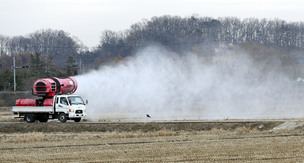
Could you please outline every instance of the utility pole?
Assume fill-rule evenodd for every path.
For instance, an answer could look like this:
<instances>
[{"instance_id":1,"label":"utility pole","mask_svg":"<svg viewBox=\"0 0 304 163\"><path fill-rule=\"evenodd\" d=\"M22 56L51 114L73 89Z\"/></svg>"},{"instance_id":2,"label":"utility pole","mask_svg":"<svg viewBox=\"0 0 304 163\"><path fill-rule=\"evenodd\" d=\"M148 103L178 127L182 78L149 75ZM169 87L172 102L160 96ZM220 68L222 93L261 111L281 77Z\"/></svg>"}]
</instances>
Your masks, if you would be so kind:
<instances>
[{"instance_id":1,"label":"utility pole","mask_svg":"<svg viewBox=\"0 0 304 163\"><path fill-rule=\"evenodd\" d=\"M14 85L14 93L16 90L16 69L27 68L31 67L29 66L20 66L16 67L15 59L15 55L13 58L13 71Z\"/></svg>"},{"instance_id":2,"label":"utility pole","mask_svg":"<svg viewBox=\"0 0 304 163\"><path fill-rule=\"evenodd\" d=\"M81 59L80 58L78 64L77 62L78 68L79 72L78 70L79 74L83 74L84 72L84 67L83 63Z\"/></svg>"},{"instance_id":3,"label":"utility pole","mask_svg":"<svg viewBox=\"0 0 304 163\"><path fill-rule=\"evenodd\" d=\"M13 66L14 80L14 91L16 91L16 70L15 59L15 55L13 58Z\"/></svg>"}]
</instances>

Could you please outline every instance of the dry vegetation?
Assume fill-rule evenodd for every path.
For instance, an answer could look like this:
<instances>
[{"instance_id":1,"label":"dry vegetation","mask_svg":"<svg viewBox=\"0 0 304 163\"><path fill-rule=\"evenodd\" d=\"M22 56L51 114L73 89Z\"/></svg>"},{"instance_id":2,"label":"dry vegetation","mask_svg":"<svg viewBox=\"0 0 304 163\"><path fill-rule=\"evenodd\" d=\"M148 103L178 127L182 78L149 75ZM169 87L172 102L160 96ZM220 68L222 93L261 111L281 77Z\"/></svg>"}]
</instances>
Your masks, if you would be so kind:
<instances>
[{"instance_id":1,"label":"dry vegetation","mask_svg":"<svg viewBox=\"0 0 304 163\"><path fill-rule=\"evenodd\" d=\"M11 108L9 107L0 107L0 122L7 122L14 121L14 116L12 112L11 113Z\"/></svg>"},{"instance_id":2,"label":"dry vegetation","mask_svg":"<svg viewBox=\"0 0 304 163\"><path fill-rule=\"evenodd\" d=\"M162 122L106 123L69 123L63 124L55 121L47 123L38 123L28 124L24 122L20 123L10 122L0 122L0 156L1 162L236 162L302 162L304 159L304 132L303 121L299 120L291 120L286 123L283 121L271 121L249 121L197 122ZM0 112L1 115L6 115L5 111Z\"/></svg>"},{"instance_id":3,"label":"dry vegetation","mask_svg":"<svg viewBox=\"0 0 304 163\"><path fill-rule=\"evenodd\" d=\"M212 162L217 161L227 162L232 161L245 161L296 162L304 160L303 151L304 153L304 135L301 130L283 131L279 131L273 132L267 131L249 130L245 128L237 128L236 130L230 131L219 129L214 129L207 131L177 131L163 130L151 132L92 132L70 133L57 132L53 133L44 133L40 132L24 133L0 134L1 142L0 149L2 162L14 162L19 161L26 162L30 161L37 162L106 162L118 162L122 161L131 162L168 162L172 161L176 162L195 161L199 162L206 161Z\"/></svg>"}]
</instances>

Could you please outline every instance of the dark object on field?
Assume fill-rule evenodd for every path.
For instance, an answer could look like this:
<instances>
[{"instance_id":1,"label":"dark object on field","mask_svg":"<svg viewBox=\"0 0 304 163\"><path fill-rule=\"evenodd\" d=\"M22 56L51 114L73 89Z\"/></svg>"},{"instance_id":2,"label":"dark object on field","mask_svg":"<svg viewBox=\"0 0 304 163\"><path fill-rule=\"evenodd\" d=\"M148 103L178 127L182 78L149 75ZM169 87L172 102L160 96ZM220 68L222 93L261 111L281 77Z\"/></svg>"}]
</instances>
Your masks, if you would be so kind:
<instances>
[{"instance_id":1,"label":"dark object on field","mask_svg":"<svg viewBox=\"0 0 304 163\"><path fill-rule=\"evenodd\" d=\"M148 114L146 114L147 118L151 118L152 117Z\"/></svg>"}]
</instances>

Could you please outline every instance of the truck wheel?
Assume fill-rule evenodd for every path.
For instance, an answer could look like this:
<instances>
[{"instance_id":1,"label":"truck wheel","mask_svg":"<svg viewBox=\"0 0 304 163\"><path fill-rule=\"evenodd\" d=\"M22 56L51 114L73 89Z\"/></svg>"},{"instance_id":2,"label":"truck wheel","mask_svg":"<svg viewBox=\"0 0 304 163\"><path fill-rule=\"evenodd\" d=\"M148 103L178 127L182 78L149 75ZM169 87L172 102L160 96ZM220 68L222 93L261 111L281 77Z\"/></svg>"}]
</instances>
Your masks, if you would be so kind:
<instances>
[{"instance_id":1,"label":"truck wheel","mask_svg":"<svg viewBox=\"0 0 304 163\"><path fill-rule=\"evenodd\" d=\"M74 120L74 122L80 122L81 120L81 118L76 118L72 120Z\"/></svg>"},{"instance_id":2,"label":"truck wheel","mask_svg":"<svg viewBox=\"0 0 304 163\"><path fill-rule=\"evenodd\" d=\"M65 123L67 121L67 117L64 113L60 113L62 114L59 114L58 120L63 123Z\"/></svg>"},{"instance_id":3,"label":"truck wheel","mask_svg":"<svg viewBox=\"0 0 304 163\"><path fill-rule=\"evenodd\" d=\"M31 123L35 122L36 119L35 118L34 114L30 113L31 114L26 114L24 118L27 123Z\"/></svg>"},{"instance_id":4,"label":"truck wheel","mask_svg":"<svg viewBox=\"0 0 304 163\"><path fill-rule=\"evenodd\" d=\"M45 115L42 115L38 118L39 122L43 122L41 123L46 122L49 120L47 119L49 119L47 114L43 114Z\"/></svg>"}]
</instances>

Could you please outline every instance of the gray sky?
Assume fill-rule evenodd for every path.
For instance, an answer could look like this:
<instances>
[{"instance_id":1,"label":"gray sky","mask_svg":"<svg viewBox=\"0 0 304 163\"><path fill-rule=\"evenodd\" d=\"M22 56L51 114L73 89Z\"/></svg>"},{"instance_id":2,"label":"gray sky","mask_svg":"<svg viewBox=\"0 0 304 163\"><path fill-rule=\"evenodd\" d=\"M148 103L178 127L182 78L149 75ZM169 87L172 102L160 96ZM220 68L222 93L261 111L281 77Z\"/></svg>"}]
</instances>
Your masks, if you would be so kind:
<instances>
[{"instance_id":1,"label":"gray sky","mask_svg":"<svg viewBox=\"0 0 304 163\"><path fill-rule=\"evenodd\" d=\"M0 34L9 36L26 35L40 29L52 29L63 30L80 39L87 46L92 47L97 45L102 32L107 29L117 31L126 30L133 24L144 19L149 19L154 16L171 15L177 15L183 17L188 17L194 14L201 16L206 16L215 18L231 16L241 18L241 19L250 17L274 19L277 18L285 20L289 22L294 21L303 21L304 9L304 0L0 0Z\"/></svg>"}]
</instances>

